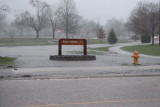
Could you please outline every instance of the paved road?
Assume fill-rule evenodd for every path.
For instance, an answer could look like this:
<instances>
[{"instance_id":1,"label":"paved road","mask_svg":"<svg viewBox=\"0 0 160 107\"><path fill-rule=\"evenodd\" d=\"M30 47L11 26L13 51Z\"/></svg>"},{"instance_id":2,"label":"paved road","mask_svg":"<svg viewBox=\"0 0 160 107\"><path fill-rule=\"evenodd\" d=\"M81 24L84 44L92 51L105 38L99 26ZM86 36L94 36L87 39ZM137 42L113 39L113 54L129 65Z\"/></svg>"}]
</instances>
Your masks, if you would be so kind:
<instances>
[{"instance_id":1,"label":"paved road","mask_svg":"<svg viewBox=\"0 0 160 107\"><path fill-rule=\"evenodd\" d=\"M0 107L159 107L160 105L160 78L158 77L124 77L120 77L118 78L111 78L83 79L68 79L34 80L9 80L0 81Z\"/></svg>"}]
</instances>

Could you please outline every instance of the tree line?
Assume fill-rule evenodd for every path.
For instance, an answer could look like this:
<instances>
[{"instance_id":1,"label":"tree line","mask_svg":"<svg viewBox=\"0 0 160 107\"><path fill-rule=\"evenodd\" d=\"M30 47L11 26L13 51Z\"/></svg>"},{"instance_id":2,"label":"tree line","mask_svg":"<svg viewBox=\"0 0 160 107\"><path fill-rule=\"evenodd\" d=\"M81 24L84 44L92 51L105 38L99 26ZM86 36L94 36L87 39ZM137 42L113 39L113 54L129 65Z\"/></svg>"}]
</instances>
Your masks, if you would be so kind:
<instances>
[{"instance_id":1,"label":"tree line","mask_svg":"<svg viewBox=\"0 0 160 107\"><path fill-rule=\"evenodd\" d=\"M140 35L142 39L143 41L143 39L147 40L147 38L150 40L148 41L149 43L151 38L152 44L153 45L155 44L154 39L155 35L158 35L160 32L160 5L159 3L149 2L141 1L143 2L139 2L132 12L131 13L131 14L128 20L127 26L129 30L133 32L137 35ZM159 39L160 41L160 38Z\"/></svg>"},{"instance_id":2,"label":"tree line","mask_svg":"<svg viewBox=\"0 0 160 107\"><path fill-rule=\"evenodd\" d=\"M59 3L55 4L49 4L40 0L30 0L29 2L33 9L34 13L34 14L29 11L23 11L21 10L19 14L16 15L14 20L13 21L9 23L5 23L6 14L9 10L10 9L6 6L1 6L0 11L0 35L3 35L2 31L7 32L7 36L14 37L18 32L20 36L25 35L32 35L29 33L35 33L36 37L36 38L40 38L40 34L43 33L47 36L48 35L52 35L52 38L55 39L58 31L60 33L64 33L66 38L76 37L80 36L82 38L93 38L97 37L97 34L100 29L104 29L105 36L109 36L108 35L112 29L113 29L118 36L118 38L129 38L134 35L139 38L150 38L152 41L153 46L154 44L154 37L160 33L160 7L159 3L152 2L146 1L140 1L137 5L132 11L127 21L127 22L122 19L113 18L107 21L106 25L101 25L97 22L90 20L83 19L83 17L79 15L75 2L72 0L60 0ZM61 34L60 35L57 36L61 36Z\"/></svg>"},{"instance_id":3,"label":"tree line","mask_svg":"<svg viewBox=\"0 0 160 107\"><path fill-rule=\"evenodd\" d=\"M43 2L39 0L30 0L30 5L34 8L36 12L35 15L33 15L28 11L23 12L17 16L15 22L20 25L23 26L29 27L33 29L36 33L36 38L39 38L39 35L40 31L41 31L47 27L50 26L52 30L52 36L54 40L55 38L55 31L56 29L60 29L64 31L67 39L69 33L74 33L78 27L79 25L80 20L80 16L78 14L76 10L75 4L74 4L73 0L61 0L58 6L54 5L53 6L45 2Z\"/></svg>"},{"instance_id":4,"label":"tree line","mask_svg":"<svg viewBox=\"0 0 160 107\"><path fill-rule=\"evenodd\" d=\"M97 33L99 29L103 28L106 34L113 28L114 28L118 35L123 37L127 36L128 32L124 27L125 22L121 19L120 20L115 18L112 19L107 22L106 25L100 25L99 23L92 20L88 20L79 15L77 8L76 10L76 5L74 1L72 0L60 0L59 3L55 4L49 4L40 0L30 0L29 2L32 7L34 14L29 11L27 11L19 10L19 13L15 15L15 19L12 22L3 24L0 23L4 28L4 30L0 29L0 35L4 35L3 31L8 36L12 38L17 35L19 35L22 37L27 37L30 35L34 36L33 33L36 35L36 38L41 38L40 33L42 36L42 33L46 34L46 37L52 34L52 38L55 39L56 35L61 36L61 34L65 34L66 39L67 38L76 37L80 36L82 38L88 38L86 39L93 38L97 38ZM5 22L4 20L0 22Z\"/></svg>"}]
</instances>

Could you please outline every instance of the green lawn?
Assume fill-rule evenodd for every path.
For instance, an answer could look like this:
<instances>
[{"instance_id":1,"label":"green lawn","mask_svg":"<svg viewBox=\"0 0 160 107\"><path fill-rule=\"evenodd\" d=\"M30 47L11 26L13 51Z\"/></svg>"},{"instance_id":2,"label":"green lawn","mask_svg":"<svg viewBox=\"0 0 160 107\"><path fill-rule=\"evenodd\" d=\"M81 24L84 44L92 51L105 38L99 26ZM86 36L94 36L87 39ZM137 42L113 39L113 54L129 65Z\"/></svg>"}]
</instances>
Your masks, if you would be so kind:
<instances>
[{"instance_id":1,"label":"green lawn","mask_svg":"<svg viewBox=\"0 0 160 107\"><path fill-rule=\"evenodd\" d=\"M96 39L91 39L87 40L88 44L108 44L108 43L107 39L102 40ZM118 43L127 43L128 41L129 40L122 39L118 40L117 44Z\"/></svg>"},{"instance_id":2,"label":"green lawn","mask_svg":"<svg viewBox=\"0 0 160 107\"><path fill-rule=\"evenodd\" d=\"M135 46L130 46L122 47L121 49L126 51L133 52L136 50L141 54L151 55L156 56L160 56L160 47L157 45L151 46L153 45L137 45Z\"/></svg>"},{"instance_id":3,"label":"green lawn","mask_svg":"<svg viewBox=\"0 0 160 107\"><path fill-rule=\"evenodd\" d=\"M57 42L51 43L47 42L49 41L52 41L52 39L42 39L28 38L16 38L12 40L13 39L7 38L0 38L0 46L29 46L44 45L55 45L59 44ZM108 41L106 39L102 40L92 39L90 39L86 41L88 42L86 43L91 44L108 44ZM127 40L118 40L118 43L126 43L129 41Z\"/></svg>"},{"instance_id":4,"label":"green lawn","mask_svg":"<svg viewBox=\"0 0 160 107\"><path fill-rule=\"evenodd\" d=\"M99 47L97 48L90 48L90 50L101 51L109 51L109 48L111 47Z\"/></svg>"},{"instance_id":5,"label":"green lawn","mask_svg":"<svg viewBox=\"0 0 160 107\"><path fill-rule=\"evenodd\" d=\"M87 52L89 54L100 55L105 54L103 53L109 51L109 49L111 47L99 47L97 48L89 48ZM79 54L83 54L83 52L81 51L69 51L70 53Z\"/></svg>"},{"instance_id":6,"label":"green lawn","mask_svg":"<svg viewBox=\"0 0 160 107\"><path fill-rule=\"evenodd\" d=\"M53 39L37 39L31 38L33 39L29 38L17 38L12 40L7 38L8 39L0 39L0 46L28 46L43 45L50 45L57 44L57 42L53 43L49 43L48 41Z\"/></svg>"},{"instance_id":7,"label":"green lawn","mask_svg":"<svg viewBox=\"0 0 160 107\"><path fill-rule=\"evenodd\" d=\"M13 66L14 61L16 58L3 57L0 56L0 66L3 66L12 64Z\"/></svg>"}]
</instances>

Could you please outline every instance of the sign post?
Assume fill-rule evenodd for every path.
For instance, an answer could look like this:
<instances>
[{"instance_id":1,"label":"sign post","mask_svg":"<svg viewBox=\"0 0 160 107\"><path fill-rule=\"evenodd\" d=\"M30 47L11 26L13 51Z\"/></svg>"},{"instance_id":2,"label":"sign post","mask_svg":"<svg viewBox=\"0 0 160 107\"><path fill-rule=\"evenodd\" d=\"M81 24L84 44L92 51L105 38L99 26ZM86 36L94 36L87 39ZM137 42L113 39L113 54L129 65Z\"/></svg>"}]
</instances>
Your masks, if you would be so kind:
<instances>
[{"instance_id":1,"label":"sign post","mask_svg":"<svg viewBox=\"0 0 160 107\"><path fill-rule=\"evenodd\" d=\"M51 54L50 59L50 60L54 60L69 61L77 61L82 60L80 61L92 60L96 60L96 56L92 55L87 55L87 40L85 39L60 39L58 45L58 55L54 55L52 56ZM62 55L62 45L83 45L83 55Z\"/></svg>"}]
</instances>

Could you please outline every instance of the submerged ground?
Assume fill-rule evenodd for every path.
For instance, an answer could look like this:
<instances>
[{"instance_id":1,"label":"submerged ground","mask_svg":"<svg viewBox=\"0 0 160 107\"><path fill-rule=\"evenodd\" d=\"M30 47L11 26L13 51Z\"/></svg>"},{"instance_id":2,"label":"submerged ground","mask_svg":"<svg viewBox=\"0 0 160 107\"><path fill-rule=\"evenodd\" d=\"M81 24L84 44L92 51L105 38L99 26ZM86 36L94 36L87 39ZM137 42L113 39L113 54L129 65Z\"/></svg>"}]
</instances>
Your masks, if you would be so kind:
<instances>
[{"instance_id":1,"label":"submerged ground","mask_svg":"<svg viewBox=\"0 0 160 107\"><path fill-rule=\"evenodd\" d=\"M160 59L157 55L157 57L150 56L140 55L139 61L140 65L136 66L131 63L133 63L133 59L131 56L134 54L120 50L120 46L124 46L140 44L141 43L137 42L135 43L120 43L116 45L100 44L92 44L88 45L88 48L100 47L105 46L110 46L110 51L104 52L100 52L100 54L96 55L96 60L92 61L59 61L49 60L49 56L52 55L57 55L58 53L58 46L56 45L42 46L27 46L5 47L0 47L1 52L0 55L1 56L13 57L17 58L15 64L12 68L2 68L1 67L0 72L3 77L17 77L25 75L35 77L33 76L50 77L58 77L60 74L60 77L66 76L66 75L70 77L75 76L95 76L93 77L99 76L100 73L102 75L101 76L105 74L117 74L144 73L160 73L160 68L158 67L160 64ZM61 47L63 48L62 54L66 55L70 55L75 54L74 51L81 51L83 50L83 46L65 46ZM61 72L59 72L59 69L61 69ZM70 69L67 71L68 67ZM142 69L142 68L146 68L147 69ZM81 72L83 71L84 73Z\"/></svg>"}]
</instances>

